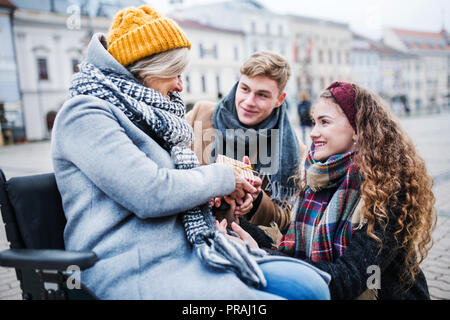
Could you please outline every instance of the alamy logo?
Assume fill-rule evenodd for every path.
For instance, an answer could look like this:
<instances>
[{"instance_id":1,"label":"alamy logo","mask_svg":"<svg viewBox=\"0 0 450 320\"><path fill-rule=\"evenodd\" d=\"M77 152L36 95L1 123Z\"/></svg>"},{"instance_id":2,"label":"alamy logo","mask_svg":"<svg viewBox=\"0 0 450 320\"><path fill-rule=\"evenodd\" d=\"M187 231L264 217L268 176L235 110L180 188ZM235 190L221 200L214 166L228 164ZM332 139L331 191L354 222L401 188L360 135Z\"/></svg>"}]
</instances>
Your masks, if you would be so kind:
<instances>
[{"instance_id":1,"label":"alamy logo","mask_svg":"<svg viewBox=\"0 0 450 320\"><path fill-rule=\"evenodd\" d=\"M66 22L66 25L69 30L80 30L81 28L81 11L79 6L75 4L68 6L67 9L67 13L70 14Z\"/></svg>"},{"instance_id":2,"label":"alamy logo","mask_svg":"<svg viewBox=\"0 0 450 320\"><path fill-rule=\"evenodd\" d=\"M370 274L366 282L366 285L368 289L381 289L381 271L379 266L375 265L370 265L367 269L367 274Z\"/></svg>"},{"instance_id":3,"label":"alamy logo","mask_svg":"<svg viewBox=\"0 0 450 320\"><path fill-rule=\"evenodd\" d=\"M70 274L67 279L66 281L66 285L69 290L76 289L81 289L81 271L78 265L70 265L66 270L66 274Z\"/></svg>"}]
</instances>

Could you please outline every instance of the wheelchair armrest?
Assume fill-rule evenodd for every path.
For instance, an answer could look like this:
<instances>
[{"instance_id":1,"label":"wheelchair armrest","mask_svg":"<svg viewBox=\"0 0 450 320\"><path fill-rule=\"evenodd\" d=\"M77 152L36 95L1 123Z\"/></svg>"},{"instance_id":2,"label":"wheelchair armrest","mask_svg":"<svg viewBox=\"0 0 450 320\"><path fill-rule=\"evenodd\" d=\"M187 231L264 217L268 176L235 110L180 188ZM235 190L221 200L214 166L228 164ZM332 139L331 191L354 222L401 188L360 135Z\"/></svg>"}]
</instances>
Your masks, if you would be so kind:
<instances>
[{"instance_id":1,"label":"wheelchair armrest","mask_svg":"<svg viewBox=\"0 0 450 320\"><path fill-rule=\"evenodd\" d=\"M98 258L94 252L80 252L50 249L11 249L0 252L0 266L6 267L40 269L64 271L71 265L76 265L82 270L86 269L92 266L97 262Z\"/></svg>"}]
</instances>

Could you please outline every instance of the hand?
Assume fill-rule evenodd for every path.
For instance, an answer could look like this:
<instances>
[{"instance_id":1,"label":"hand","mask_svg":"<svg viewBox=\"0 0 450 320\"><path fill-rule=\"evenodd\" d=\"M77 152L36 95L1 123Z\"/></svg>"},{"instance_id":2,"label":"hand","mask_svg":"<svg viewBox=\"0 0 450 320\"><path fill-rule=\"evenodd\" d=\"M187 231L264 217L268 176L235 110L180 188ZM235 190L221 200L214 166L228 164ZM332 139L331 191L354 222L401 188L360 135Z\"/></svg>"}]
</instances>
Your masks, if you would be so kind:
<instances>
[{"instance_id":1,"label":"hand","mask_svg":"<svg viewBox=\"0 0 450 320\"><path fill-rule=\"evenodd\" d=\"M215 216L217 220L221 221L224 219L230 224L234 221L239 223L239 219L237 215L236 217L235 211L236 205L235 201L231 198L230 198L226 196L223 199L219 198L211 199L211 200L216 203L211 204L216 207L220 207L221 201L224 201L229 204L229 209L227 210L220 210L216 209L214 213L214 217ZM217 200L217 202L214 201Z\"/></svg>"},{"instance_id":2,"label":"hand","mask_svg":"<svg viewBox=\"0 0 450 320\"><path fill-rule=\"evenodd\" d=\"M236 223L234 221L231 225L232 230L237 234L240 238L235 237L227 234L227 229L226 231L227 223L226 219L224 219L219 223L216 219L216 226L218 230L224 233L227 238L231 240L243 244L241 245L245 245L245 243L248 243L251 248L259 248L259 246L255 240L243 229Z\"/></svg>"},{"instance_id":3,"label":"hand","mask_svg":"<svg viewBox=\"0 0 450 320\"><path fill-rule=\"evenodd\" d=\"M214 197L216 198L211 198L209 201L210 206L218 208L220 207L222 201L222 197Z\"/></svg>"},{"instance_id":4,"label":"hand","mask_svg":"<svg viewBox=\"0 0 450 320\"><path fill-rule=\"evenodd\" d=\"M245 179L241 173L242 171L243 170L235 167L234 166L233 171L235 178L235 189L230 195L230 197L234 199L239 206L243 203L242 199L244 198L246 193L255 193L259 190L251 184Z\"/></svg>"},{"instance_id":5,"label":"hand","mask_svg":"<svg viewBox=\"0 0 450 320\"><path fill-rule=\"evenodd\" d=\"M252 185L257 189L257 192L253 193L250 193L253 199L253 201L256 199L261 191L262 181L259 177L255 176L255 177L254 181ZM244 156L242 161L246 164L250 166L252 165L248 156Z\"/></svg>"},{"instance_id":6,"label":"hand","mask_svg":"<svg viewBox=\"0 0 450 320\"><path fill-rule=\"evenodd\" d=\"M253 202L254 200L251 194L249 193L247 193L244 198L243 200L244 200L242 204L237 206L236 205L236 209L233 213L237 216L243 216L250 212L253 207Z\"/></svg>"}]
</instances>

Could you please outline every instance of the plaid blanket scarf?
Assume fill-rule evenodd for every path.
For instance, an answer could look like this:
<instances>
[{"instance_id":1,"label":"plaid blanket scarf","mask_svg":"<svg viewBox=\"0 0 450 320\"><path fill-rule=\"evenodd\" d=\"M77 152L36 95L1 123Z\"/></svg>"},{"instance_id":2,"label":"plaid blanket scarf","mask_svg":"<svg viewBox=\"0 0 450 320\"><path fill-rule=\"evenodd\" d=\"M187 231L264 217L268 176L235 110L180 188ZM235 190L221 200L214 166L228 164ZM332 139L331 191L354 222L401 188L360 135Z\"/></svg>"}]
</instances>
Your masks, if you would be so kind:
<instances>
[{"instance_id":1,"label":"plaid blanket scarf","mask_svg":"<svg viewBox=\"0 0 450 320\"><path fill-rule=\"evenodd\" d=\"M306 259L313 261L324 260L333 261L342 254L349 243L354 230L359 223L359 212L354 214L360 200L360 191L361 179L354 161L354 151L348 153L331 156L325 163L314 160L313 157L315 148L312 144L305 161L305 165L302 180L304 185L301 191L295 218L291 223L286 233L282 238L279 246L279 250L291 256Z\"/></svg>"}]
</instances>

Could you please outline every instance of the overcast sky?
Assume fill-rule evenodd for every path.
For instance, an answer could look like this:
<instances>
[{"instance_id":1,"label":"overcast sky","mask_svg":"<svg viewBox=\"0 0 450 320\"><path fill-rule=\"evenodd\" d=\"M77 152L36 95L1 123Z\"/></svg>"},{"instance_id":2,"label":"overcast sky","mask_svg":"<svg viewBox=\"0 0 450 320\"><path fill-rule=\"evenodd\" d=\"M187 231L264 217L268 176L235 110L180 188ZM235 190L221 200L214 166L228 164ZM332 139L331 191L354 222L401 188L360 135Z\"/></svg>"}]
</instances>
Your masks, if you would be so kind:
<instances>
[{"instance_id":1,"label":"overcast sky","mask_svg":"<svg viewBox=\"0 0 450 320\"><path fill-rule=\"evenodd\" d=\"M332 20L340 22L348 23L353 31L375 39L380 38L384 27L393 27L436 32L440 31L444 24L448 31L450 28L450 0L339 0L260 0L258 1L275 12L284 13L289 13ZM222 0L185 0L185 4L193 4L209 2L217 2ZM156 1L148 1L154 3Z\"/></svg>"}]
</instances>

